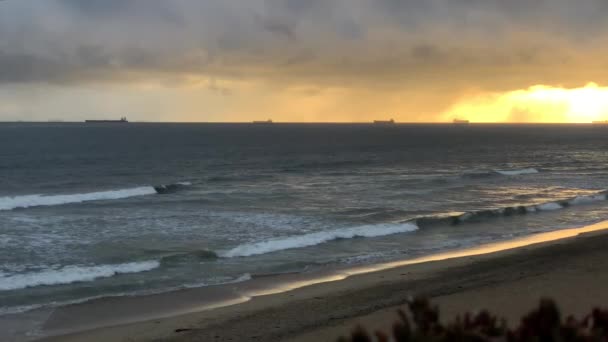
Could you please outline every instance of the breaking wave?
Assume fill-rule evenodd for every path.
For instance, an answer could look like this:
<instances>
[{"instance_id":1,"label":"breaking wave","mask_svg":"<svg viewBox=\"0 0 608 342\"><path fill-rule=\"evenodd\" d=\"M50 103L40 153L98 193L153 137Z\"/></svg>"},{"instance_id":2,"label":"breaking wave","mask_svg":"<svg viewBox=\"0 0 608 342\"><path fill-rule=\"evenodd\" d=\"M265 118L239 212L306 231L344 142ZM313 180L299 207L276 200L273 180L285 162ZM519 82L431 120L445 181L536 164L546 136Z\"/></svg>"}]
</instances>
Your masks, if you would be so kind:
<instances>
[{"instance_id":1,"label":"breaking wave","mask_svg":"<svg viewBox=\"0 0 608 342\"><path fill-rule=\"evenodd\" d=\"M33 273L6 275L0 272L0 291L6 291L46 285L56 285L69 284L77 282L89 282L99 278L106 278L121 274L145 272L160 267L160 262L156 261L145 261L111 265L83 266L68 266L58 269L51 269Z\"/></svg>"},{"instance_id":2,"label":"breaking wave","mask_svg":"<svg viewBox=\"0 0 608 342\"><path fill-rule=\"evenodd\" d=\"M493 218L528 214L538 212L558 210L576 205L608 200L608 190L593 195L576 197L568 199L531 205L525 205L467 212L451 213L420 217L401 223L392 223L376 224L318 232L245 244L240 245L227 251L217 253L218 257L224 258L245 257L270 253L280 251L308 247L317 245L340 239L350 239L360 237L376 237L402 233L412 232L424 227L441 224L454 225L480 221ZM203 256L213 258L215 254L206 250Z\"/></svg>"},{"instance_id":3,"label":"breaking wave","mask_svg":"<svg viewBox=\"0 0 608 342\"><path fill-rule=\"evenodd\" d=\"M180 182L176 183L163 185L158 185L153 187L154 191L158 194L172 194L192 185L192 183L188 182Z\"/></svg>"},{"instance_id":4,"label":"breaking wave","mask_svg":"<svg viewBox=\"0 0 608 342\"><path fill-rule=\"evenodd\" d=\"M452 213L420 217L413 220L418 226L423 227L441 224L446 224L455 225L468 222L477 222L487 218L512 216L538 212L560 210L572 206L586 204L608 200L608 191L603 191L593 195L582 196L556 201L530 205L513 206L501 208L459 213Z\"/></svg>"},{"instance_id":5,"label":"breaking wave","mask_svg":"<svg viewBox=\"0 0 608 342\"><path fill-rule=\"evenodd\" d=\"M534 168L525 168L527 169L511 170L500 170L494 171L500 175L509 176L526 175L531 174L535 174L539 173L539 170Z\"/></svg>"},{"instance_id":6,"label":"breaking wave","mask_svg":"<svg viewBox=\"0 0 608 342\"><path fill-rule=\"evenodd\" d=\"M138 187L134 188L97 192L78 194L46 195L28 195L12 197L0 197L0 210L11 210L21 208L26 208L42 206L51 206L86 202L90 201L109 200L122 199L132 197L149 195L157 193L153 187Z\"/></svg>"},{"instance_id":7,"label":"breaking wave","mask_svg":"<svg viewBox=\"0 0 608 342\"><path fill-rule=\"evenodd\" d=\"M21 209L44 206L51 206L80 203L92 201L97 201L123 199L133 197L152 195L162 193L167 193L174 192L180 189L192 185L188 182L180 182L172 184L155 186L146 186L131 188L87 193L75 194L43 195L39 194L8 197L0 197L0 211L7 210Z\"/></svg>"},{"instance_id":8,"label":"breaking wave","mask_svg":"<svg viewBox=\"0 0 608 342\"><path fill-rule=\"evenodd\" d=\"M400 223L396 224L383 224L369 225L311 233L303 235L293 236L275 239L254 243L240 245L228 251L219 254L223 258L244 257L263 254L285 250L307 247L321 244L339 239L348 239L360 237L376 237L402 233L412 232L418 230L418 226L413 223Z\"/></svg>"},{"instance_id":9,"label":"breaking wave","mask_svg":"<svg viewBox=\"0 0 608 342\"><path fill-rule=\"evenodd\" d=\"M40 207L66 204L119 199L140 196L151 195L156 193L153 187L144 186L138 188L93 192L82 194L54 195L30 195L11 197L0 197L0 210L10 210L23 208Z\"/></svg>"},{"instance_id":10,"label":"breaking wave","mask_svg":"<svg viewBox=\"0 0 608 342\"><path fill-rule=\"evenodd\" d=\"M516 176L536 174L540 173L539 169L533 168L526 168L524 169L502 170L479 171L467 172L462 175L462 177L475 179L478 178L486 178L500 176L510 176L508 177Z\"/></svg>"}]
</instances>

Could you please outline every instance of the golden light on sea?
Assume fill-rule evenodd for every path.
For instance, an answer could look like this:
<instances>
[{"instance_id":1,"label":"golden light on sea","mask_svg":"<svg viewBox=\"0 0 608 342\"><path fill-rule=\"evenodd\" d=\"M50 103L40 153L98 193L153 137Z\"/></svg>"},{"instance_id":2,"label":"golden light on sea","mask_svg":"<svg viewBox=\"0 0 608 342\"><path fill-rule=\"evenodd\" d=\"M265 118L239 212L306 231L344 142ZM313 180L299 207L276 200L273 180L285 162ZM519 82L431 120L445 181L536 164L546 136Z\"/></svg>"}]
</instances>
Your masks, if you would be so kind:
<instances>
[{"instance_id":1,"label":"golden light on sea","mask_svg":"<svg viewBox=\"0 0 608 342\"><path fill-rule=\"evenodd\" d=\"M455 118L465 118L473 122L535 122L558 123L589 123L593 121L599 121L608 120L608 87L602 87L594 83L590 83L583 87L569 89L542 85L536 85L529 88L502 93L487 93L463 99L450 108L444 115L444 120L449 121Z\"/></svg>"}]
</instances>

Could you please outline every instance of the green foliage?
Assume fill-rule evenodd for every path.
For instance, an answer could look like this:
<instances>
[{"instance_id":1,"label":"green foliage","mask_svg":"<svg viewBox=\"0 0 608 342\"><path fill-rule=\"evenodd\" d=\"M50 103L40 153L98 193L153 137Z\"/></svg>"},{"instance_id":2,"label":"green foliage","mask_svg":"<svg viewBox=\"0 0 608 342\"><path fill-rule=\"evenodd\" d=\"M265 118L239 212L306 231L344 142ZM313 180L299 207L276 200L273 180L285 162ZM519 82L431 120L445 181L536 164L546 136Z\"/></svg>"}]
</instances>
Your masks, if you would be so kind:
<instances>
[{"instance_id":1,"label":"green foliage","mask_svg":"<svg viewBox=\"0 0 608 342\"><path fill-rule=\"evenodd\" d=\"M536 342L566 342L573 341L580 342L603 341L608 342L608 310L595 309L581 321L571 316L562 321L560 312L555 302L549 299L541 300L538 308L523 317L518 327L513 329L509 328L505 320L499 318L486 310L476 314L467 313L444 325L440 321L440 315L438 307L432 306L428 300L423 298L417 298L407 304L412 315L408 315L402 310L397 311L400 318L393 326L392 333L377 331L372 335L363 327L359 326L354 330L349 338L343 337L337 341L342 342L387 342L391 341L400 342L418 342L422 341L443 342L447 341L470 342L500 341L511 342L525 341Z\"/></svg>"}]
</instances>

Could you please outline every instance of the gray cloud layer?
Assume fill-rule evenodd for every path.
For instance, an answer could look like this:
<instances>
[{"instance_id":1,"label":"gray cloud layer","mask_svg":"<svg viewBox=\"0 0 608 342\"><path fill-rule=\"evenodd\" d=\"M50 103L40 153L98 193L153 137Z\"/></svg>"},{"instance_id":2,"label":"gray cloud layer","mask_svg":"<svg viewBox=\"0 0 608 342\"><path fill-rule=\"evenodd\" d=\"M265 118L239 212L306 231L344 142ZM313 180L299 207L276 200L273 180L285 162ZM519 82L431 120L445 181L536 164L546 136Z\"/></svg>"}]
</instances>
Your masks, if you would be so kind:
<instances>
[{"instance_id":1,"label":"gray cloud layer","mask_svg":"<svg viewBox=\"0 0 608 342\"><path fill-rule=\"evenodd\" d=\"M389 84L412 85L443 82L477 84L483 87L504 88L527 86L534 83L560 83L593 81L593 77L607 77L604 46L608 39L608 2L604 0L427 0L172 0L8 0L0 2L0 83L48 82L60 83L140 80L174 78L192 74L226 79L315 84Z\"/></svg>"}]
</instances>

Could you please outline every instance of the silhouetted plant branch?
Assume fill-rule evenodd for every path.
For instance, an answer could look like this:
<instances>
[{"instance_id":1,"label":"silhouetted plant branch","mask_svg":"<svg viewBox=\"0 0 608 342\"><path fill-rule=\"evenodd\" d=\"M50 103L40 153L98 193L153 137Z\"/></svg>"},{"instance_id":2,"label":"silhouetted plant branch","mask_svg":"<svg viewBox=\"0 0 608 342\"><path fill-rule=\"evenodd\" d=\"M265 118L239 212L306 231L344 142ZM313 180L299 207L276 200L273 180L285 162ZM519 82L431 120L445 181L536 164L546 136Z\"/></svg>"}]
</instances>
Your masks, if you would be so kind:
<instances>
[{"instance_id":1,"label":"silhouetted plant branch","mask_svg":"<svg viewBox=\"0 0 608 342\"><path fill-rule=\"evenodd\" d=\"M349 338L341 337L338 342L387 342L391 341L400 342L413 342L428 341L439 342L450 341L473 342L497 341L516 342L520 341L551 342L566 342L573 341L580 342L603 341L608 342L608 310L595 309L581 321L572 316L562 321L560 312L554 301L549 299L542 299L538 308L523 317L519 325L515 329L510 329L505 320L501 319L487 311L482 311L477 314L466 313L445 325L440 322L440 314L437 306L432 306L426 298L416 298L407 304L412 315L407 314L402 310L397 311L400 318L393 326L392 333L377 331L372 335L363 327L359 326L355 328Z\"/></svg>"}]
</instances>

